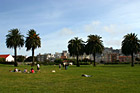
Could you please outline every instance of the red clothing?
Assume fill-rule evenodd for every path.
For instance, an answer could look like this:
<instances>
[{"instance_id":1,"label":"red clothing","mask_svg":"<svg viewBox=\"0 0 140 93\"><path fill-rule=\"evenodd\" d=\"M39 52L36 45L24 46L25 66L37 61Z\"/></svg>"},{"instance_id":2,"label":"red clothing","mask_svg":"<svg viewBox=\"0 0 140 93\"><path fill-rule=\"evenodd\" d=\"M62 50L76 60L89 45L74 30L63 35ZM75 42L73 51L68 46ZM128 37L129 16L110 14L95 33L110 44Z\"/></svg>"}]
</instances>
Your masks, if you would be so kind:
<instances>
[{"instance_id":1,"label":"red clothing","mask_svg":"<svg viewBox=\"0 0 140 93\"><path fill-rule=\"evenodd\" d=\"M34 73L36 71L32 70L31 69L31 73Z\"/></svg>"}]
</instances>

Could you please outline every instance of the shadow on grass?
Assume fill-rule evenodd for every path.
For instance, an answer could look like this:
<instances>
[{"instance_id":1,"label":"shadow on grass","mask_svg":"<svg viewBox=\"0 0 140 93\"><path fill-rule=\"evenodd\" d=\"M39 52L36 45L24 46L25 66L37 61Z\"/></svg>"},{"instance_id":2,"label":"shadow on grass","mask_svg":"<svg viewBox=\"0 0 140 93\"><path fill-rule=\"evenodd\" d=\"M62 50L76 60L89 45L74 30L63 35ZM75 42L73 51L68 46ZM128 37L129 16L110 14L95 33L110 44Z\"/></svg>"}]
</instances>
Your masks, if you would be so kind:
<instances>
[{"instance_id":1,"label":"shadow on grass","mask_svg":"<svg viewBox=\"0 0 140 93\"><path fill-rule=\"evenodd\" d=\"M116 67L114 68L119 67L129 67L131 65L103 65L99 67Z\"/></svg>"},{"instance_id":2,"label":"shadow on grass","mask_svg":"<svg viewBox=\"0 0 140 93\"><path fill-rule=\"evenodd\" d=\"M80 65L80 67L128 67L132 65L129 64L96 64L96 66L93 66L92 64L90 65Z\"/></svg>"}]
</instances>

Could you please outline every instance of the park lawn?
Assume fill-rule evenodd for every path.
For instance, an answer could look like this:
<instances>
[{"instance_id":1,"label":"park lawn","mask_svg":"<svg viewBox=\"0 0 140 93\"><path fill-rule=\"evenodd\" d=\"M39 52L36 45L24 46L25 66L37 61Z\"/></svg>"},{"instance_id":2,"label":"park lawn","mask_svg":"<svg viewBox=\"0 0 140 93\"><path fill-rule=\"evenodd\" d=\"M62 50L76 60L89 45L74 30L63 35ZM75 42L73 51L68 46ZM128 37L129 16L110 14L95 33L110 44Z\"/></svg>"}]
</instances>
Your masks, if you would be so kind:
<instances>
[{"instance_id":1,"label":"park lawn","mask_svg":"<svg viewBox=\"0 0 140 93\"><path fill-rule=\"evenodd\" d=\"M58 66L41 66L41 71L34 74L29 74L13 72L9 72L10 68L12 70L16 67L9 65L1 65L0 63L0 93L49 93L140 93L140 65L135 65L135 67L131 67L130 65L96 65L98 66L94 67L91 65L78 67L74 66L69 66L67 71L63 69L59 70ZM23 71L26 67L29 71L31 68L31 66L19 66L17 68ZM82 73L83 74L93 75L93 77L81 77ZM54 73L50 72L53 70L57 71ZM36 71L36 65L34 68Z\"/></svg>"}]
</instances>

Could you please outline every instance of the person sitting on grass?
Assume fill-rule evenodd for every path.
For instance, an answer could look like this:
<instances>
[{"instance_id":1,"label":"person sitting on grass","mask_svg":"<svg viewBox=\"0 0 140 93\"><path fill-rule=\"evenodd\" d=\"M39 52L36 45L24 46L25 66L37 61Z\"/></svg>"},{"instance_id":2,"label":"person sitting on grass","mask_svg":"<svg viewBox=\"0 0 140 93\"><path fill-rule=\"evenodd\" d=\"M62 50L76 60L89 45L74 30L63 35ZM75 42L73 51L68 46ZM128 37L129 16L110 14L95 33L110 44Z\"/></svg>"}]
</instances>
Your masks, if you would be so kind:
<instances>
[{"instance_id":1,"label":"person sitting on grass","mask_svg":"<svg viewBox=\"0 0 140 93\"><path fill-rule=\"evenodd\" d=\"M18 72L21 73L21 70L19 68Z\"/></svg>"},{"instance_id":2,"label":"person sitting on grass","mask_svg":"<svg viewBox=\"0 0 140 93\"><path fill-rule=\"evenodd\" d=\"M18 72L18 69L16 67L13 72Z\"/></svg>"},{"instance_id":3,"label":"person sitting on grass","mask_svg":"<svg viewBox=\"0 0 140 93\"><path fill-rule=\"evenodd\" d=\"M34 69L32 67L30 73L35 73Z\"/></svg>"},{"instance_id":4,"label":"person sitting on grass","mask_svg":"<svg viewBox=\"0 0 140 93\"><path fill-rule=\"evenodd\" d=\"M9 72L13 72L15 71L12 71L10 68Z\"/></svg>"},{"instance_id":5,"label":"person sitting on grass","mask_svg":"<svg viewBox=\"0 0 140 93\"><path fill-rule=\"evenodd\" d=\"M24 73L27 73L28 71L26 67L24 70Z\"/></svg>"}]
</instances>

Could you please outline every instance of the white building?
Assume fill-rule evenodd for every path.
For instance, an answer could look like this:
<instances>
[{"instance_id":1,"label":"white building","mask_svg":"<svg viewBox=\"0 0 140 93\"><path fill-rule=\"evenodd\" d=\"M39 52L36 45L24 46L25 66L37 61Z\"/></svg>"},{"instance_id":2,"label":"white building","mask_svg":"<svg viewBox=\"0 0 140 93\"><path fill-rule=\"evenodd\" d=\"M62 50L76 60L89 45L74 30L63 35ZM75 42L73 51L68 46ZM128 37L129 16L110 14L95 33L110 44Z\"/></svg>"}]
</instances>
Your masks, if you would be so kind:
<instances>
[{"instance_id":1,"label":"white building","mask_svg":"<svg viewBox=\"0 0 140 93\"><path fill-rule=\"evenodd\" d=\"M13 57L9 54L5 54L7 55L0 55L0 58L4 58L5 60L5 61L9 62L13 62L14 61L14 57Z\"/></svg>"},{"instance_id":2,"label":"white building","mask_svg":"<svg viewBox=\"0 0 140 93\"><path fill-rule=\"evenodd\" d=\"M37 59L38 61L43 62L47 60L53 60L54 59L54 55L50 54L52 53L49 53L45 54L41 54L37 55Z\"/></svg>"},{"instance_id":3,"label":"white building","mask_svg":"<svg viewBox=\"0 0 140 93\"><path fill-rule=\"evenodd\" d=\"M61 58L62 54L62 53L55 52L54 57L55 59L60 58Z\"/></svg>"}]
</instances>

